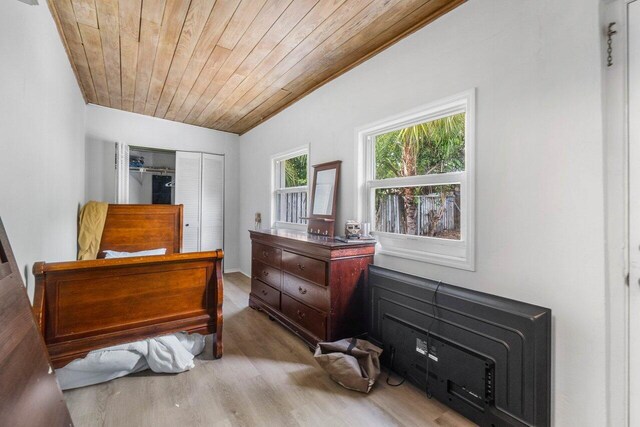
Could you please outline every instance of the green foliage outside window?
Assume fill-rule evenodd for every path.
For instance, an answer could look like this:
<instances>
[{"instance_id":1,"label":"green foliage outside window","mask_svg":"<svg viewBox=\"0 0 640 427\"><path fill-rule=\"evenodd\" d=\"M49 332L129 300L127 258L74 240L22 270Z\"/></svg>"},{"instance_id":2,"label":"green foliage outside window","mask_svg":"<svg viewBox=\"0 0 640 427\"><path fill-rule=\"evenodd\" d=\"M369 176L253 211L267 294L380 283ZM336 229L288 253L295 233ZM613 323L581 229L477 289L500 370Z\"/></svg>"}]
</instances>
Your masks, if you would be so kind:
<instances>
[{"instance_id":1,"label":"green foliage outside window","mask_svg":"<svg viewBox=\"0 0 640 427\"><path fill-rule=\"evenodd\" d=\"M307 184L308 171L307 160L307 154L299 156L284 161L285 185L286 188L302 186L306 186Z\"/></svg>"},{"instance_id":2,"label":"green foliage outside window","mask_svg":"<svg viewBox=\"0 0 640 427\"><path fill-rule=\"evenodd\" d=\"M464 170L465 124L465 113L455 115L409 127L377 136L375 141L376 163L376 179L381 179L451 172Z\"/></svg>"}]
</instances>

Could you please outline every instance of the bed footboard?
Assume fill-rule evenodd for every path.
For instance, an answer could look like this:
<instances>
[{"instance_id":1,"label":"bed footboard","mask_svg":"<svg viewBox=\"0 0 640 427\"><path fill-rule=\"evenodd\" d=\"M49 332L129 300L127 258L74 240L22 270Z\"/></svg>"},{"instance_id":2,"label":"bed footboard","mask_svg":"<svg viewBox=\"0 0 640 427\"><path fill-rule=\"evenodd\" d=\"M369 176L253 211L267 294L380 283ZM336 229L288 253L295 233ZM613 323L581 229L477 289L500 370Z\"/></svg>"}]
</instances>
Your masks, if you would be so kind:
<instances>
[{"instance_id":1,"label":"bed footboard","mask_svg":"<svg viewBox=\"0 0 640 427\"><path fill-rule=\"evenodd\" d=\"M223 317L222 313L223 289L221 263L223 251L215 251L157 256L51 263L37 262L33 269L36 280L34 299L34 312L53 364L57 368L96 349L180 331L193 333L214 334L213 354L216 359L222 356L222 335Z\"/></svg>"}]
</instances>

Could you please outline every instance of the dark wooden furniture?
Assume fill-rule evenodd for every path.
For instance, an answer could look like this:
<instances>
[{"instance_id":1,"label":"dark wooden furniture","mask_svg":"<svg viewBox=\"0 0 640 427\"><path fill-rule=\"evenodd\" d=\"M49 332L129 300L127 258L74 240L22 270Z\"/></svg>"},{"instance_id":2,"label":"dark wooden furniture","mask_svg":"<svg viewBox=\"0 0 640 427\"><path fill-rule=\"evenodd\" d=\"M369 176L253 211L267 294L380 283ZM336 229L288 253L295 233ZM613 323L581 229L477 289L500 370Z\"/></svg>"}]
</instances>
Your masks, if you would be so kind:
<instances>
[{"instance_id":1,"label":"dark wooden furniture","mask_svg":"<svg viewBox=\"0 0 640 427\"><path fill-rule=\"evenodd\" d=\"M72 422L61 391L56 380L43 340L36 325L23 281L1 220L0 221L0 426L71 426Z\"/></svg>"},{"instance_id":2,"label":"dark wooden furniture","mask_svg":"<svg viewBox=\"0 0 640 427\"><path fill-rule=\"evenodd\" d=\"M337 209L337 198L339 186L341 163L343 163L339 160L312 166L314 169L314 176L311 194L310 215L307 219L308 223L307 232L311 234L319 235L327 237L334 237L335 233L335 224ZM320 198L318 192L322 190L318 188L318 175L324 173L331 172L335 173L333 181L331 197L329 199L331 203L327 211L318 210L317 202ZM323 201L326 198L322 197Z\"/></svg>"},{"instance_id":3,"label":"dark wooden furniture","mask_svg":"<svg viewBox=\"0 0 640 427\"><path fill-rule=\"evenodd\" d=\"M365 333L364 310L365 287L368 265L373 263L376 242L341 243L329 238L309 235L305 232L285 230L250 231L252 242L252 274L249 304L252 308L264 311L304 340L312 348L320 341L332 341Z\"/></svg>"},{"instance_id":4,"label":"dark wooden furniture","mask_svg":"<svg viewBox=\"0 0 640 427\"><path fill-rule=\"evenodd\" d=\"M123 252L133 252L150 249L167 248L166 254L179 253L181 249L183 228L183 205L109 205L108 212L100 244L98 258L104 258L104 250L111 250Z\"/></svg>"},{"instance_id":5,"label":"dark wooden furniture","mask_svg":"<svg viewBox=\"0 0 640 427\"><path fill-rule=\"evenodd\" d=\"M137 251L167 247L168 255L51 263L37 262L33 269L36 280L34 311L54 366L61 367L76 358L85 356L89 351L113 345L180 331L192 333L215 334L214 358L222 357L222 318L223 285L221 263L223 250L194 253L179 253L182 234L182 206L160 205L110 205L100 250Z\"/></svg>"}]
</instances>

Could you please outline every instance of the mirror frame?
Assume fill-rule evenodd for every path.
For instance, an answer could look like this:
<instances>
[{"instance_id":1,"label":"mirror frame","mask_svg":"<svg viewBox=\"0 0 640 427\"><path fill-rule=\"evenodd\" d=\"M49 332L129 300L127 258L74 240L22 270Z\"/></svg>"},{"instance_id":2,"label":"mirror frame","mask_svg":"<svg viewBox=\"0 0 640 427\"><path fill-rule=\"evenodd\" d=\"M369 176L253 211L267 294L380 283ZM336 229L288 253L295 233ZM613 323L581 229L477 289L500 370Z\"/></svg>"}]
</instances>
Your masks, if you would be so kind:
<instances>
[{"instance_id":1,"label":"mirror frame","mask_svg":"<svg viewBox=\"0 0 640 427\"><path fill-rule=\"evenodd\" d=\"M308 218L308 233L330 237L334 236L337 207L337 200L339 185L341 164L340 160L313 165L314 171L312 193L311 191L310 215ZM318 172L332 169L336 169L331 214L327 215L319 215L313 214L316 197L316 185Z\"/></svg>"}]
</instances>

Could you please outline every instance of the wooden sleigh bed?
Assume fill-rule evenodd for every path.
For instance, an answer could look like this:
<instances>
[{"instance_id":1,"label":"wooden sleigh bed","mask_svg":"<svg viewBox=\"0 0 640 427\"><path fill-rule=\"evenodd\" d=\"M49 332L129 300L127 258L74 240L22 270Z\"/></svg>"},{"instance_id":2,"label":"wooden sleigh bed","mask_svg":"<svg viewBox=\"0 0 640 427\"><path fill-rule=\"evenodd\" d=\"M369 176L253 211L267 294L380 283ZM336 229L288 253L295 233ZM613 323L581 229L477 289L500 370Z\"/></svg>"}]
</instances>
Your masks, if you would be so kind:
<instances>
[{"instance_id":1,"label":"wooden sleigh bed","mask_svg":"<svg viewBox=\"0 0 640 427\"><path fill-rule=\"evenodd\" d=\"M182 241L182 205L109 205L108 211L100 246L100 255L106 250L133 252L161 248L167 248L167 255L50 263L38 262L32 267L35 276L34 313L54 367L62 367L74 359L85 356L89 351L119 344L181 331L214 335L213 357L222 357L223 286L221 265L223 250L192 253L179 253Z\"/></svg>"}]
</instances>

